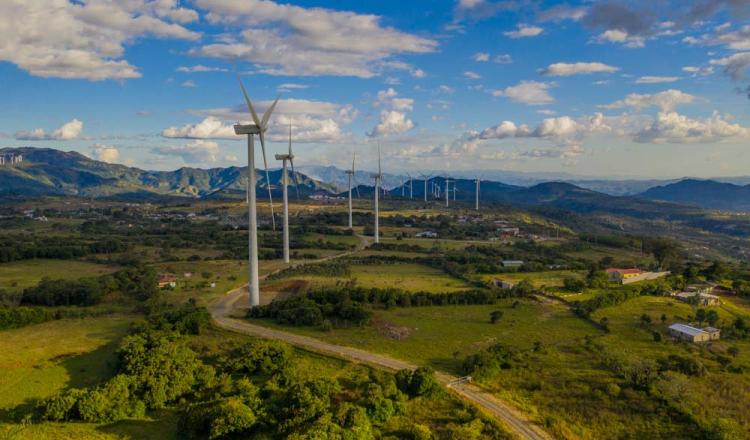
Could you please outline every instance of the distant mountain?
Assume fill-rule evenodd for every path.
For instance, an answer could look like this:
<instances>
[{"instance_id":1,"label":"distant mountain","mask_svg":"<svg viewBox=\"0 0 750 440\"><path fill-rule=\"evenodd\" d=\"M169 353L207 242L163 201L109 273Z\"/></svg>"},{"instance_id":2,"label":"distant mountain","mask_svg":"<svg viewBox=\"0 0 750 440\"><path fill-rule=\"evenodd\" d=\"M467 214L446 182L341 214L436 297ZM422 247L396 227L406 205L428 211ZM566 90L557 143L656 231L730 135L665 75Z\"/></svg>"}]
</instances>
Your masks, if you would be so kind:
<instances>
[{"instance_id":1,"label":"distant mountain","mask_svg":"<svg viewBox=\"0 0 750 440\"><path fill-rule=\"evenodd\" d=\"M98 198L112 197L134 199L150 199L157 196L196 197L244 197L247 180L247 167L235 167L204 169L184 167L174 171L147 171L132 167L93 160L77 152L66 152L55 149L27 148L0 148L0 155L23 154L23 163L11 165L0 165L0 195L40 196L45 195L68 195ZM300 194L307 195L318 192L333 193L335 188L297 172L296 177ZM269 176L273 194L278 197L281 192L281 170L270 170ZM266 173L258 170L257 192L260 197L267 194ZM295 187L289 187L293 198L296 193Z\"/></svg>"},{"instance_id":2,"label":"distant mountain","mask_svg":"<svg viewBox=\"0 0 750 440\"><path fill-rule=\"evenodd\" d=\"M660 200L712 209L739 211L750 211L750 185L741 186L730 183L723 183L710 180L687 179L667 185L654 187L640 194L642 198L653 200Z\"/></svg>"}]
</instances>

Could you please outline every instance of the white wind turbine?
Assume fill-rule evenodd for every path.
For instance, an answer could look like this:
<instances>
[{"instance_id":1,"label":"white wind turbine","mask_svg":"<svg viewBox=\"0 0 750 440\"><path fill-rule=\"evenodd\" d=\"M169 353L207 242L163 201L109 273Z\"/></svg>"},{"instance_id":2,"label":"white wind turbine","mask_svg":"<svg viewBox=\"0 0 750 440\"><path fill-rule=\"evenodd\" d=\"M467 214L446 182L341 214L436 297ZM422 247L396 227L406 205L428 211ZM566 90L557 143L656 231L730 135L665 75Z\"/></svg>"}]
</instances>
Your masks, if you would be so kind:
<instances>
[{"instance_id":1,"label":"white wind turbine","mask_svg":"<svg viewBox=\"0 0 750 440\"><path fill-rule=\"evenodd\" d=\"M478 176L476 178L476 182L475 203L475 211L479 211L480 190L480 186L481 178L482 177Z\"/></svg>"},{"instance_id":2,"label":"white wind turbine","mask_svg":"<svg viewBox=\"0 0 750 440\"><path fill-rule=\"evenodd\" d=\"M427 189L429 180L431 176L420 173L420 178L421 176L424 180L424 201L427 202L427 197L428 191ZM433 193L434 195L434 187L430 187Z\"/></svg>"},{"instance_id":3,"label":"white wind turbine","mask_svg":"<svg viewBox=\"0 0 750 440\"><path fill-rule=\"evenodd\" d=\"M409 190L410 196L410 200L413 200L413 180L412 176L408 173L407 174L409 178L409 182L410 192Z\"/></svg>"},{"instance_id":4,"label":"white wind turbine","mask_svg":"<svg viewBox=\"0 0 750 440\"><path fill-rule=\"evenodd\" d=\"M262 120L257 115L241 80L238 74L238 80L245 100L252 117L254 124L243 125L239 124L233 126L236 135L246 134L248 138L248 206L249 220L248 235L249 257L249 281L248 285L251 308L260 304L259 291L258 260L257 217L256 184L256 178L254 148L254 136L258 135L260 139L263 153L269 197L269 202L271 206L271 215L273 220L273 204L271 196L270 181L268 174L264 135L268 127L268 122L273 111L278 102L278 97L264 114Z\"/></svg>"},{"instance_id":5,"label":"white wind turbine","mask_svg":"<svg viewBox=\"0 0 750 440\"><path fill-rule=\"evenodd\" d=\"M348 228L353 230L352 211L352 182L355 172L355 165L356 153L354 153L352 163L352 168L345 171L348 176Z\"/></svg>"},{"instance_id":6,"label":"white wind turbine","mask_svg":"<svg viewBox=\"0 0 750 440\"><path fill-rule=\"evenodd\" d=\"M289 135L288 154L276 154L275 158L282 161L282 176L283 198L283 257L284 263L290 263L289 236L289 218L288 195L288 183L287 160L291 166L292 175L295 177L295 186L299 199L299 189L297 184L296 186L296 176L293 163L293 158L295 157L292 152L292 129L290 120L289 131Z\"/></svg>"},{"instance_id":7,"label":"white wind turbine","mask_svg":"<svg viewBox=\"0 0 750 440\"><path fill-rule=\"evenodd\" d=\"M374 197L374 242L379 244L379 197L380 187L382 178L380 145L378 142L378 172L370 175L375 180Z\"/></svg>"},{"instance_id":8,"label":"white wind turbine","mask_svg":"<svg viewBox=\"0 0 750 440\"><path fill-rule=\"evenodd\" d=\"M449 207L449 203L450 193L449 184L452 182L446 178L445 181L445 201L446 207Z\"/></svg>"}]
</instances>

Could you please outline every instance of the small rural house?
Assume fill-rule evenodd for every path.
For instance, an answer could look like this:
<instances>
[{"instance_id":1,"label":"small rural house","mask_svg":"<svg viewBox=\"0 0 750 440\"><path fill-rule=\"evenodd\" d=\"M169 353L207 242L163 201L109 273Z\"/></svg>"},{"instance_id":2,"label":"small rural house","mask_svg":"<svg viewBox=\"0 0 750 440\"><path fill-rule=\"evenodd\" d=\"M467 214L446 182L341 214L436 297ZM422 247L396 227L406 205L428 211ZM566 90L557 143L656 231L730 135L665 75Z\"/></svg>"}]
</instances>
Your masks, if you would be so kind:
<instances>
[{"instance_id":1,"label":"small rural house","mask_svg":"<svg viewBox=\"0 0 750 440\"><path fill-rule=\"evenodd\" d=\"M503 267L513 268L517 268L523 265L525 261L519 260L502 260L501 264L502 264Z\"/></svg>"},{"instance_id":2,"label":"small rural house","mask_svg":"<svg viewBox=\"0 0 750 440\"><path fill-rule=\"evenodd\" d=\"M718 340L720 336L720 331L712 327L707 327L704 329L697 328L686 324L676 323L669 326L669 334L673 337L680 340L696 343L708 342L714 340Z\"/></svg>"},{"instance_id":3,"label":"small rural house","mask_svg":"<svg viewBox=\"0 0 750 440\"><path fill-rule=\"evenodd\" d=\"M694 297L698 297L697 304L704 306L715 306L720 304L720 297L710 294L692 291L693 292L687 291L683 292L680 292L674 295L678 299L685 302L692 302Z\"/></svg>"},{"instance_id":4,"label":"small rural house","mask_svg":"<svg viewBox=\"0 0 750 440\"><path fill-rule=\"evenodd\" d=\"M656 272L643 271L637 268L609 268L605 270L610 281L622 284L629 284L635 282L647 280L654 280L669 275L670 271Z\"/></svg>"},{"instance_id":5,"label":"small rural house","mask_svg":"<svg viewBox=\"0 0 750 440\"><path fill-rule=\"evenodd\" d=\"M438 236L437 232L431 231L423 231L418 233L417 234L416 232L415 237L420 238L437 238Z\"/></svg>"},{"instance_id":6,"label":"small rural house","mask_svg":"<svg viewBox=\"0 0 750 440\"><path fill-rule=\"evenodd\" d=\"M500 279L494 279L493 278L492 283L495 287L499 287L505 289L511 289L516 285L513 282Z\"/></svg>"},{"instance_id":7,"label":"small rural house","mask_svg":"<svg viewBox=\"0 0 750 440\"><path fill-rule=\"evenodd\" d=\"M170 274L160 274L158 280L158 287L161 288L175 288L177 279L174 275Z\"/></svg>"}]
</instances>

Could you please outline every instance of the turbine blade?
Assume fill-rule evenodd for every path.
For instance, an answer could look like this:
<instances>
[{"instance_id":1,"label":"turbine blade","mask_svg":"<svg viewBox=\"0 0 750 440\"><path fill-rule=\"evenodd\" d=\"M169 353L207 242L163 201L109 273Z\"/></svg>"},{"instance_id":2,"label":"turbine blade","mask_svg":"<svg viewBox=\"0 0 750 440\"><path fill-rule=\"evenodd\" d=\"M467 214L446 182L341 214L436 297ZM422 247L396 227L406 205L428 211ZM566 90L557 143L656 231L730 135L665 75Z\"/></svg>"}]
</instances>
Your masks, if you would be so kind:
<instances>
[{"instance_id":1,"label":"turbine blade","mask_svg":"<svg viewBox=\"0 0 750 440\"><path fill-rule=\"evenodd\" d=\"M355 168L356 152L354 152L353 157L352 164L352 168L351 170L353 174L355 170Z\"/></svg>"},{"instance_id":2,"label":"turbine blade","mask_svg":"<svg viewBox=\"0 0 750 440\"><path fill-rule=\"evenodd\" d=\"M288 154L291 158L292 154L292 125L291 120L290 118L289 127L289 137Z\"/></svg>"},{"instance_id":3,"label":"turbine blade","mask_svg":"<svg viewBox=\"0 0 750 440\"><path fill-rule=\"evenodd\" d=\"M382 174L381 165L381 151L380 144L378 141L378 175L380 175Z\"/></svg>"},{"instance_id":4,"label":"turbine blade","mask_svg":"<svg viewBox=\"0 0 750 440\"><path fill-rule=\"evenodd\" d=\"M262 130L265 130L268 122L272 113L274 110L279 100L279 97L277 97L273 104L268 108L264 114L261 124Z\"/></svg>"},{"instance_id":5,"label":"turbine blade","mask_svg":"<svg viewBox=\"0 0 750 440\"><path fill-rule=\"evenodd\" d=\"M266 176L266 181L268 192L270 209L271 213L272 223L272 230L276 231L275 230L275 218L273 206L272 193L271 189L270 176L268 168L267 161L265 145L264 134L263 130L261 130L259 135L261 143L264 164Z\"/></svg>"},{"instance_id":6,"label":"turbine blade","mask_svg":"<svg viewBox=\"0 0 750 440\"><path fill-rule=\"evenodd\" d=\"M250 99L247 93L243 83L240 78L239 74L237 74L237 78L244 96L247 106L252 116L254 122L260 129L260 124L261 122L258 116L253 107Z\"/></svg>"}]
</instances>

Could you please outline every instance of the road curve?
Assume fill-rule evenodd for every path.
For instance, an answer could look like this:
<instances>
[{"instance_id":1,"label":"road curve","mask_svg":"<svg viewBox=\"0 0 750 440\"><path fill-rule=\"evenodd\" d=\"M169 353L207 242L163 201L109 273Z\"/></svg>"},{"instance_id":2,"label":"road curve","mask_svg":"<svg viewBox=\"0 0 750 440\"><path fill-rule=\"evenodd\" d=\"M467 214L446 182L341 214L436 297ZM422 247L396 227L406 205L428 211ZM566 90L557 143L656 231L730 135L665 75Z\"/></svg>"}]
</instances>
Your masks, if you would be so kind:
<instances>
[{"instance_id":1,"label":"road curve","mask_svg":"<svg viewBox=\"0 0 750 440\"><path fill-rule=\"evenodd\" d=\"M216 299L209 304L209 309L215 323L219 328L267 339L280 340L307 350L394 371L405 369L417 369L417 365L387 356L373 353L355 348L328 343L317 339L253 324L245 320L232 317L232 313L237 308L237 303L246 298L247 288L243 286L229 292L225 295ZM458 377L437 371L436 378L439 382L453 391L462 398L472 403L507 426L519 438L535 440L550 440L552 437L518 411L486 391L472 384L448 385ZM363 248L366 244L364 237L359 237L362 241L358 249ZM328 260L352 253L348 252L340 255L324 258Z\"/></svg>"}]
</instances>

